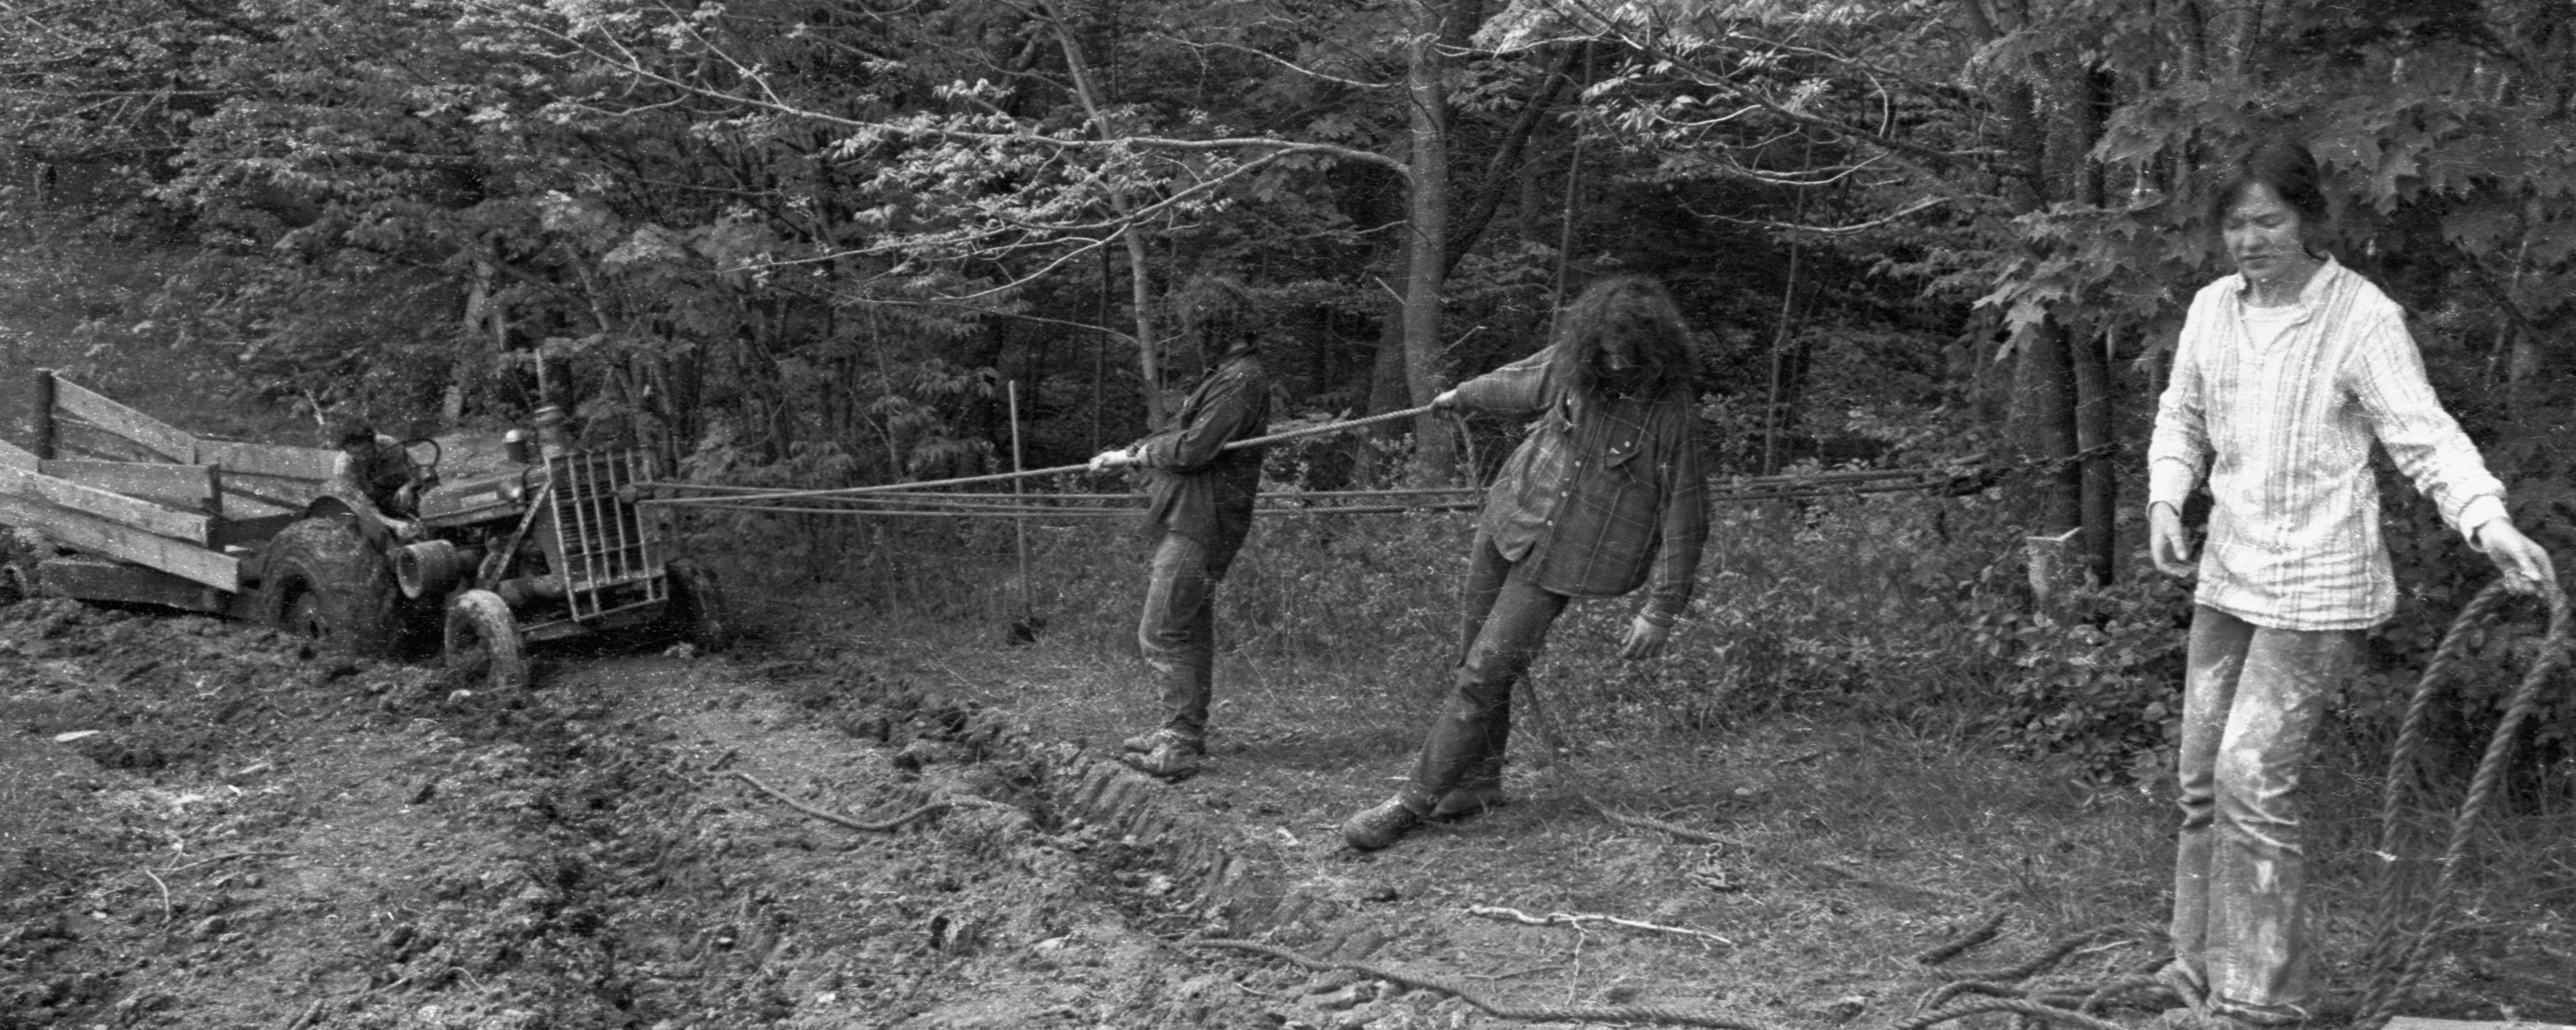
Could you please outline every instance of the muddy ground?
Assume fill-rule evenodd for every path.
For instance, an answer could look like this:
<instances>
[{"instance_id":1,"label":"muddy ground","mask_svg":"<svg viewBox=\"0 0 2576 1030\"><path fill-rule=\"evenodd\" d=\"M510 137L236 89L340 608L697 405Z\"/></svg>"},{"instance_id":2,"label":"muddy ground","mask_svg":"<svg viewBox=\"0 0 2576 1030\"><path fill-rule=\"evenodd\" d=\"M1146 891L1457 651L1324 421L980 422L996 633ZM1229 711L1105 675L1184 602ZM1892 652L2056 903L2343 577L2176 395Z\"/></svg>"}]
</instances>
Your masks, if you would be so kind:
<instances>
[{"instance_id":1,"label":"muddy ground","mask_svg":"<svg viewBox=\"0 0 2576 1030\"><path fill-rule=\"evenodd\" d=\"M1186 944L1193 935L1252 935L1315 956L1424 968L1523 1007L1631 1006L1720 1013L1771 1026L1895 1025L1943 978L1908 957L1969 927L1996 899L1962 897L1836 865L1807 882L1745 866L1742 853L1554 810L1537 799L1496 818L1577 829L1579 840L1472 827L1369 859L1336 848L1328 815L1339 798L1212 777L1168 788L936 690L864 650L771 637L718 657L651 640L545 654L533 692L496 697L429 668L315 655L299 641L243 624L38 598L0 609L0 1028L529 1029L564 1027L1454 1027L1511 1025L1446 994ZM1885 961L1855 970L1820 957L1808 977L1782 977L1780 960L1866 909ZM1500 898L1455 880L1460 832L1488 862L1525 864L1556 892ZM2087 945L2063 967L2105 983L2152 961L2151 934L2130 928ZM1545 910L1624 914L1665 928L1529 927L1467 912L1497 899ZM2550 952L2501 960L2504 996L2554 1007ZM1693 937L1771 887L1762 918ZM2160 1006L2148 993L2106 1010L2134 1024ZM897 825L860 831L800 812L790 801L846 819ZM1767 786L1750 782L1723 795L1758 806ZM1782 770L1826 753L1799 739Z\"/></svg>"}]
</instances>

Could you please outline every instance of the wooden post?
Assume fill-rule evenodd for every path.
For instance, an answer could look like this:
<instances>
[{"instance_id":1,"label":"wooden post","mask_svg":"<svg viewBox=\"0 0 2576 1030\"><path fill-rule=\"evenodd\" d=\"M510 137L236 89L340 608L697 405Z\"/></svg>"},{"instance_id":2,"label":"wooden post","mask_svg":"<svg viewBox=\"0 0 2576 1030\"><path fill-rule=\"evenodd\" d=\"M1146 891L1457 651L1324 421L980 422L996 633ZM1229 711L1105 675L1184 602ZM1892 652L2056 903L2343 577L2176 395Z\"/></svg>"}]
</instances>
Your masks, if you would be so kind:
<instances>
[{"instance_id":1,"label":"wooden post","mask_svg":"<svg viewBox=\"0 0 2576 1030\"><path fill-rule=\"evenodd\" d=\"M54 411L56 390L55 373L53 369L38 369L35 373L30 397L31 419L34 436L32 449L40 460L52 460L57 458L57 437Z\"/></svg>"},{"instance_id":2,"label":"wooden post","mask_svg":"<svg viewBox=\"0 0 2576 1030\"><path fill-rule=\"evenodd\" d=\"M1034 637L1035 630L1029 570L1029 559L1025 514L1014 516L1018 564L1019 608L1012 638L1024 641ZM1024 471L1019 411L1017 400L1017 384L1015 379L1007 382L1008 413L1010 418L1014 473ZM1015 477L1012 484L1016 504L1023 495L1024 480Z\"/></svg>"},{"instance_id":3,"label":"wooden post","mask_svg":"<svg viewBox=\"0 0 2576 1030\"><path fill-rule=\"evenodd\" d=\"M2053 535L2034 535L2024 537L2028 577L2033 596L2032 609L2034 614L2056 617L2058 596L2083 582L2084 557L2078 539L2084 528L2078 526Z\"/></svg>"}]
</instances>

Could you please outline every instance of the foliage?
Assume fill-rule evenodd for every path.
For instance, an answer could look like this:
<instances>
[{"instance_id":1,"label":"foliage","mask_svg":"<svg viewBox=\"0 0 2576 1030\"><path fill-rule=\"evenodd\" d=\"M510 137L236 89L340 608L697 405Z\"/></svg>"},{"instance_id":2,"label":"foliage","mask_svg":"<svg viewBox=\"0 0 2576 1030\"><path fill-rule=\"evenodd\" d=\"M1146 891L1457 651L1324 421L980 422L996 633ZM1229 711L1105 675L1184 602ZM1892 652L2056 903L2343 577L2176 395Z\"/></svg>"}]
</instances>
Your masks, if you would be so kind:
<instances>
[{"instance_id":1,"label":"foliage","mask_svg":"<svg viewBox=\"0 0 2576 1030\"><path fill-rule=\"evenodd\" d=\"M2032 614L2008 597L1984 597L1968 627L1974 647L1999 667L1994 706L1984 718L1990 731L2018 753L2065 755L2089 776L2105 780L2154 782L2173 766L2180 730L2186 634L2192 610L2186 591L2167 578L2145 575L2105 588L2070 591L2058 616Z\"/></svg>"}]
</instances>

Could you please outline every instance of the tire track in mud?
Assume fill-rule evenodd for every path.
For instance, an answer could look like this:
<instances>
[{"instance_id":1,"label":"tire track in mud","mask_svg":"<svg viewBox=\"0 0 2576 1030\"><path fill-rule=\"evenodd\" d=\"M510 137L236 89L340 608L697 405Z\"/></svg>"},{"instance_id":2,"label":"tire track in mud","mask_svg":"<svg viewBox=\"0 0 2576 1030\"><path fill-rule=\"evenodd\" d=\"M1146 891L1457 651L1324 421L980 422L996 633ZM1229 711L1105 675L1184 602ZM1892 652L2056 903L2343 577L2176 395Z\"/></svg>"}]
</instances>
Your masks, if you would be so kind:
<instances>
[{"instance_id":1,"label":"tire track in mud","mask_svg":"<svg viewBox=\"0 0 2576 1030\"><path fill-rule=\"evenodd\" d=\"M246 626L37 600L0 610L0 775L12 776L15 823L0 824L0 1027L452 1028L829 1026L914 1027L1453 1025L1427 998L1334 1012L1300 1002L1305 975L1185 953L1157 938L1202 931L1233 935L1324 917L1337 903L1286 887L1266 843L1151 781L854 659L739 661L650 654L555 655L532 693L477 695L431 669L311 655L290 640ZM726 775L745 770L806 803L868 819L942 800L943 810L894 833L858 834L796 813ZM1359 958L1385 938L1357 935L1330 950Z\"/></svg>"}]
</instances>

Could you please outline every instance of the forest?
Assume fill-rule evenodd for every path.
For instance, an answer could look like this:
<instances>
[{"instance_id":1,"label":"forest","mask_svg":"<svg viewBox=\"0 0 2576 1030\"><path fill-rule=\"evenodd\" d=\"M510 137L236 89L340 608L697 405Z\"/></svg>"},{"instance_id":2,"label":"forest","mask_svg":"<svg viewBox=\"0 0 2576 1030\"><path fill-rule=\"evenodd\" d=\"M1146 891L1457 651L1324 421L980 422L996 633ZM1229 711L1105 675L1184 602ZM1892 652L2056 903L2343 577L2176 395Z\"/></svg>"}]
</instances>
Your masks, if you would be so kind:
<instances>
[{"instance_id":1,"label":"forest","mask_svg":"<svg viewBox=\"0 0 2576 1030\"><path fill-rule=\"evenodd\" d=\"M198 1025L213 993L247 1026L755 1026L801 1005L821 1025L889 1025L938 1003L1025 1003L1011 1015L900 1026L1468 1026L1465 1008L1277 968L1226 994L1174 949L1236 875L1111 824L1151 805L1236 850L1277 922L1555 1001L1690 997L1810 1028L1907 1019L1941 944L2016 921L2017 947L2113 979L2162 945L2189 588L2145 559L2148 431L2193 291L2231 271L2210 206L2215 171L2261 142L2301 142L2325 169L2333 255L2399 301L2434 386L2507 486L2515 524L2576 568L2576 4L2534 0L0 0L0 436L25 444L37 367L198 434L313 446L345 415L398 437L497 433L560 405L588 441L649 447L668 481L702 490L896 485L1069 465L1155 430L1216 360L1186 316L1197 282L1228 276L1256 299L1276 430L1403 412L1546 343L1560 305L1602 275L1648 275L1671 289L1694 333L1699 431L1717 496L1698 598L1659 658L1613 660L1628 602L1576 605L1556 629L1510 751L1515 807L1368 859L1340 848L1333 821L1379 798L1452 668L1467 519L1400 499L1490 478L1522 427L1433 411L1271 448L1263 518L1220 594L1213 772L1184 784L1115 787L1096 750L1154 717L1134 638L1144 559L1122 520L686 509L682 544L722 573L748 628L738 653L550 651L521 697L477 697L420 665L311 662L269 634L33 597L1 618L0 813L66 843L0 852L38 891L0 902L0 1025ZM2472 863L2396 861L2397 824L2447 819L2522 671L2563 644L2519 601L2436 662L2443 635L2496 573L2378 456L2399 606L2333 696L2313 756L2315 891L2340 1020L2400 932L2438 939L2424 1012L2572 1021L2576 696L2558 674L2519 730ZM307 822L376 868L339 886L342 922L285 916L314 972L238 948L232 905L316 883L209 865L318 849ZM544 842L545 918L424 891ZM1460 916L1495 903L1725 927L1725 947ZM898 811L937 784L963 808L853 845L763 799ZM194 777L230 790L129 811L98 784ZM2439 863L2460 918L2408 920L2396 884ZM1129 497L1123 475L1070 473L1019 485L1038 494ZM2452 675L2422 740L2397 737L2428 666ZM1834 493L1793 484L1918 469L1924 489ZM2390 754L2421 758L2423 812L2396 811ZM1382 491L1366 515L1289 509L1335 491ZM1132 964L1076 968L1133 917ZM181 831L243 849L181 864ZM554 1016L514 1022L502 1006L559 994ZM415 850L469 871L413 879ZM429 998L495 1014L436 1022Z\"/></svg>"},{"instance_id":2,"label":"forest","mask_svg":"<svg viewBox=\"0 0 2576 1030\"><path fill-rule=\"evenodd\" d=\"M2084 577L2104 589L2132 577L2146 421L2190 291L2223 272L2205 199L2207 169L2258 140L2302 139L2325 164L2338 213L2334 251L2405 304L2437 385L2513 488L2517 513L2552 547L2576 541L2561 513L2570 257L2576 249L2576 12L2553 0L1732 0L1728 2L1155 0L4 0L0 68L18 361L42 354L108 389L249 399L289 429L346 410L407 431L514 422L547 400L662 449L685 479L826 488L1072 462L1152 428L1208 362L1175 312L1174 296L1198 275L1238 277L1263 304L1265 351L1291 413L1306 423L1403 409L1542 343L1556 304L1594 275L1642 272L1670 285L1698 333L1704 435L1721 474L1982 460L1995 502L1959 517L2008 536L2072 536ZM1507 451L1509 430L1425 415L1386 434L1301 448L1273 463L1280 484L1309 488L1468 483ZM2374 640L2395 666L2422 659L2449 608L2488 569L2408 501L2393 511L2408 608ZM1993 588L2016 577L2010 546L1918 580L2003 654L2033 629ZM812 522L745 528L854 570L877 560L852 529Z\"/></svg>"}]
</instances>

